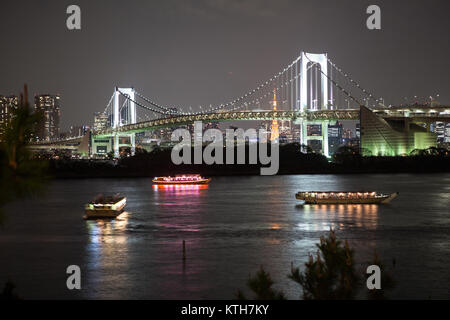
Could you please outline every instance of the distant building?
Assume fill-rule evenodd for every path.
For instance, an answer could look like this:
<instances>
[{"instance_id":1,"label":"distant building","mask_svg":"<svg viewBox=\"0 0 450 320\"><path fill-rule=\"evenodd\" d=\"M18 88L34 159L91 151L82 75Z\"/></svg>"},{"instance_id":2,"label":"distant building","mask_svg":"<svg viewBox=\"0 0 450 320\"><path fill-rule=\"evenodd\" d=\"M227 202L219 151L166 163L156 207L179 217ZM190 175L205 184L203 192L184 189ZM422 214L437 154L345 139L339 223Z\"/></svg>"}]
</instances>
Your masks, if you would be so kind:
<instances>
[{"instance_id":1,"label":"distant building","mask_svg":"<svg viewBox=\"0 0 450 320\"><path fill-rule=\"evenodd\" d=\"M434 131L436 134L438 144L444 142L445 138L445 123L443 122L436 122L434 127Z\"/></svg>"},{"instance_id":2,"label":"distant building","mask_svg":"<svg viewBox=\"0 0 450 320\"><path fill-rule=\"evenodd\" d=\"M386 120L378 116L369 109L365 107L361 106L361 150L363 155L384 156L395 156L408 154L415 149L426 149L436 145L436 134L428 131L424 128L418 125L404 121L390 120Z\"/></svg>"},{"instance_id":3,"label":"distant building","mask_svg":"<svg viewBox=\"0 0 450 320\"><path fill-rule=\"evenodd\" d=\"M448 122L447 124L446 122L445 129L444 142L446 143L450 143L450 122Z\"/></svg>"},{"instance_id":4,"label":"distant building","mask_svg":"<svg viewBox=\"0 0 450 320\"><path fill-rule=\"evenodd\" d=\"M356 138L360 139L360 123L357 123L356 125L356 129L355 134L356 132Z\"/></svg>"},{"instance_id":5,"label":"distant building","mask_svg":"<svg viewBox=\"0 0 450 320\"><path fill-rule=\"evenodd\" d=\"M218 129L220 130L219 122L213 121L214 122L209 122L204 124L203 129L203 130L214 129Z\"/></svg>"},{"instance_id":6,"label":"distant building","mask_svg":"<svg viewBox=\"0 0 450 320\"><path fill-rule=\"evenodd\" d=\"M307 135L308 137L315 136L322 136L322 129L321 124L311 124L307 125Z\"/></svg>"},{"instance_id":7,"label":"distant building","mask_svg":"<svg viewBox=\"0 0 450 320\"><path fill-rule=\"evenodd\" d=\"M70 137L77 137L84 136L89 132L90 128L90 126L82 125L78 126L71 126L70 129L70 134L69 132Z\"/></svg>"},{"instance_id":8,"label":"distant building","mask_svg":"<svg viewBox=\"0 0 450 320\"><path fill-rule=\"evenodd\" d=\"M43 120L38 125L36 132L36 139L41 141L55 139L59 137L60 125L60 95L55 95L44 94L42 95L35 95L35 101L34 106L36 112L43 112Z\"/></svg>"},{"instance_id":9,"label":"distant building","mask_svg":"<svg viewBox=\"0 0 450 320\"><path fill-rule=\"evenodd\" d=\"M353 137L353 133L351 129L344 129L343 132L342 136L344 140L345 139L352 139Z\"/></svg>"},{"instance_id":10,"label":"distant building","mask_svg":"<svg viewBox=\"0 0 450 320\"><path fill-rule=\"evenodd\" d=\"M9 122L11 119L12 113L18 106L18 97L13 95L8 96L4 96L0 95L0 126L4 123Z\"/></svg>"},{"instance_id":11,"label":"distant building","mask_svg":"<svg viewBox=\"0 0 450 320\"><path fill-rule=\"evenodd\" d=\"M106 113L104 112L96 112L94 115L94 121L93 130L95 131L99 131L107 128L108 126L108 117Z\"/></svg>"},{"instance_id":12,"label":"distant building","mask_svg":"<svg viewBox=\"0 0 450 320\"><path fill-rule=\"evenodd\" d=\"M332 125L328 125L328 136L329 150L329 154L334 154L342 143L343 127L342 123L338 122L335 123L337 124Z\"/></svg>"}]
</instances>

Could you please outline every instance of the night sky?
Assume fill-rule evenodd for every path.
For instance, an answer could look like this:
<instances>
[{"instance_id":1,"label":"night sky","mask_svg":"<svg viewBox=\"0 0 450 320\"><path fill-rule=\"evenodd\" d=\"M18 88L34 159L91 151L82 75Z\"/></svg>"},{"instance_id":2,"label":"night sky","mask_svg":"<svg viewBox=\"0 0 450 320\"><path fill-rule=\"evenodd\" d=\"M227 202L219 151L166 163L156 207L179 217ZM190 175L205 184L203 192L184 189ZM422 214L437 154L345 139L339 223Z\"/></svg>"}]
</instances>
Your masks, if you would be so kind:
<instances>
[{"instance_id":1,"label":"night sky","mask_svg":"<svg viewBox=\"0 0 450 320\"><path fill-rule=\"evenodd\" d=\"M31 93L59 93L62 101L62 130L70 125L92 124L94 112L104 110L115 86L133 86L140 92L163 105L206 105L226 102L246 92L279 71L296 57L302 49L308 52L327 52L330 58L364 87L385 99L386 104L399 104L415 95L425 97L440 94L441 103L450 105L450 6L447 1L358 1L352 0L306 1L284 0L263 1L251 0L176 0L154 1L135 0L107 1L46 1L1 0L0 5L1 14L0 23L0 94L6 95L19 92L25 82L29 85ZM82 12L82 31L69 31L66 27L66 7L71 4L80 5ZM382 29L373 31L366 29L366 7L374 3L381 7Z\"/></svg>"}]
</instances>

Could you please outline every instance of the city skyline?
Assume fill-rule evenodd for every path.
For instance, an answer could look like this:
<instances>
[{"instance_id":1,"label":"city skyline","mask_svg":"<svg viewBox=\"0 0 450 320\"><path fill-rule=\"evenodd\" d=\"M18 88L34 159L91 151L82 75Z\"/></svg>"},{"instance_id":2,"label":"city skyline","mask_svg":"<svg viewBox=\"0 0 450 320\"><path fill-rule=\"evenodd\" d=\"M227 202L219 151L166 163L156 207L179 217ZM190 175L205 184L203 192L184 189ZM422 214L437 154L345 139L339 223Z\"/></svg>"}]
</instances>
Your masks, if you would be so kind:
<instances>
[{"instance_id":1,"label":"city skyline","mask_svg":"<svg viewBox=\"0 0 450 320\"><path fill-rule=\"evenodd\" d=\"M169 1L162 4L129 2L125 3L79 2L82 13L82 30L70 32L65 26L65 3L43 5L25 1L6 1L3 5L4 11L9 13L2 21L2 70L11 76L0 81L0 91L6 94L16 91L28 82L31 92L53 92L62 95L64 107L61 126L65 131L73 124L92 124L92 114L103 110L114 86L134 86L163 105L199 106L220 103L241 95L261 79L266 79L281 67L280 63L296 56L301 49L310 52L327 52L356 79L389 104L399 104L433 96L444 103L450 101L446 88L450 86L450 78L441 71L450 52L450 45L443 40L439 30L448 30L449 23L445 16L446 2L435 2L433 6L423 6L420 1L379 2L382 12L382 30L370 31L365 26L365 4L326 2L326 9L322 10L310 1L296 2L286 0L275 3L249 1L241 5L237 2L185 2ZM119 16L134 23L121 24L115 18ZM13 47L4 45L14 39L22 39ZM116 43L115 39L126 39L127 45ZM21 18L22 24L11 23Z\"/></svg>"}]
</instances>

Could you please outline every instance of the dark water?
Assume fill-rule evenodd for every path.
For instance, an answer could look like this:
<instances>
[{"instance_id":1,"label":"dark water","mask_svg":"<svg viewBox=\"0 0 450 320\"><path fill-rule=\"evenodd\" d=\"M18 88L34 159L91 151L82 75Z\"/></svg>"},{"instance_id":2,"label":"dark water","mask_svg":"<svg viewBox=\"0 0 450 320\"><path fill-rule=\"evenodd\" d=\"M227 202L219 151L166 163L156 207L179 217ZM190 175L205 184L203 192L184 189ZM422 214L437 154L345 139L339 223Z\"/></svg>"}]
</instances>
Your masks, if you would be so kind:
<instances>
[{"instance_id":1,"label":"dark water","mask_svg":"<svg viewBox=\"0 0 450 320\"><path fill-rule=\"evenodd\" d=\"M25 298L85 298L108 299L112 298L165 299L233 299L238 288L244 289L249 274L257 271L262 264L277 282L275 287L286 292L289 298L299 298L301 290L286 277L292 263L302 267L310 252L315 252L315 243L332 227L336 229L338 236L349 241L356 251L358 263L369 261L375 248L387 267L391 267L394 258L396 262L393 274L398 286L392 293L393 298L421 298L450 299L450 174L420 175L313 175L254 177L215 177L209 186L153 187L150 179L55 180L42 198L13 204L5 208L6 220L0 231L0 284L10 278L17 286L17 293ZM295 192L302 190L375 190L387 192L400 191L400 196L388 205L338 205L302 206L294 197ZM84 203L99 192L120 192L128 197L127 213L115 222L82 221ZM69 291L66 287L66 267L73 264L80 265L82 272L82 291ZM182 258L182 239L186 240L187 258L184 264Z\"/></svg>"}]
</instances>

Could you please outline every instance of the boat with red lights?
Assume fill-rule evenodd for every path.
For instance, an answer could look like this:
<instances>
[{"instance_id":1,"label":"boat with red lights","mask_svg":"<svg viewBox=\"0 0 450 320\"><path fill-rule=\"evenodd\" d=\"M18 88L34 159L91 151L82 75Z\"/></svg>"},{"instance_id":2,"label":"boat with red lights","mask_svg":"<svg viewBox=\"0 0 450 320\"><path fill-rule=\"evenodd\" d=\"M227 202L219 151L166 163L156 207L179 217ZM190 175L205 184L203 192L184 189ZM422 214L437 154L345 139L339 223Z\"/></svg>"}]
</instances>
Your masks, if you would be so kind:
<instances>
[{"instance_id":1,"label":"boat with red lights","mask_svg":"<svg viewBox=\"0 0 450 320\"><path fill-rule=\"evenodd\" d=\"M396 198L399 193L397 192L389 194L385 194L374 192L347 192L325 191L327 192L319 191L309 191L307 192L299 192L296 194L296 198L305 202L305 204L375 204L388 203L395 198Z\"/></svg>"},{"instance_id":2,"label":"boat with red lights","mask_svg":"<svg viewBox=\"0 0 450 320\"><path fill-rule=\"evenodd\" d=\"M126 203L126 197L122 196L118 194L111 196L105 196L100 194L91 202L85 205L85 211L86 215L83 217L86 219L109 218L114 218L120 215L124 210Z\"/></svg>"},{"instance_id":3,"label":"boat with red lights","mask_svg":"<svg viewBox=\"0 0 450 320\"><path fill-rule=\"evenodd\" d=\"M169 176L161 177L156 177L152 180L154 184L164 185L185 184L206 184L210 182L212 178L205 178L198 174L184 174L182 175L177 175L174 177Z\"/></svg>"}]
</instances>

